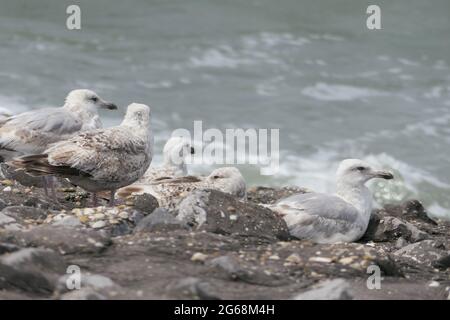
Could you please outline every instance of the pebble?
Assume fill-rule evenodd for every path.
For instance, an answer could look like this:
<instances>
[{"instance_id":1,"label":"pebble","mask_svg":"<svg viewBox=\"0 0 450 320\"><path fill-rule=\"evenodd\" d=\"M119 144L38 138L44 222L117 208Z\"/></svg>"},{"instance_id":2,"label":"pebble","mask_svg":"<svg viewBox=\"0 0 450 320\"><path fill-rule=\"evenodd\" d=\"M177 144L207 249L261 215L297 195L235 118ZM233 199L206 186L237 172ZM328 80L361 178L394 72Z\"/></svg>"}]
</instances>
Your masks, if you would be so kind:
<instances>
[{"instance_id":1,"label":"pebble","mask_svg":"<svg viewBox=\"0 0 450 320\"><path fill-rule=\"evenodd\" d=\"M430 287L439 287L440 285L440 283L436 281L432 281L427 285Z\"/></svg>"},{"instance_id":2,"label":"pebble","mask_svg":"<svg viewBox=\"0 0 450 320\"><path fill-rule=\"evenodd\" d=\"M329 263L331 263L333 260L329 258L325 257L310 257L309 260L311 262Z\"/></svg>"},{"instance_id":3,"label":"pebble","mask_svg":"<svg viewBox=\"0 0 450 320\"><path fill-rule=\"evenodd\" d=\"M106 222L102 220L98 221L97 221L90 226L95 229L99 229L104 227L106 226Z\"/></svg>"},{"instance_id":4,"label":"pebble","mask_svg":"<svg viewBox=\"0 0 450 320\"><path fill-rule=\"evenodd\" d=\"M346 265L349 265L350 264L354 261L354 257L346 257L341 259L340 258L339 263Z\"/></svg>"},{"instance_id":5,"label":"pebble","mask_svg":"<svg viewBox=\"0 0 450 320\"><path fill-rule=\"evenodd\" d=\"M202 254L204 253L196 252L198 253L194 253L191 258L191 261L198 262L204 262L208 257L208 255L206 254Z\"/></svg>"},{"instance_id":6,"label":"pebble","mask_svg":"<svg viewBox=\"0 0 450 320\"><path fill-rule=\"evenodd\" d=\"M294 253L290 255L286 258L286 261L292 263L297 264L301 263L302 260L298 254Z\"/></svg>"},{"instance_id":7,"label":"pebble","mask_svg":"<svg viewBox=\"0 0 450 320\"><path fill-rule=\"evenodd\" d=\"M12 190L13 189L9 186L5 188L4 187L3 192L11 192Z\"/></svg>"}]
</instances>

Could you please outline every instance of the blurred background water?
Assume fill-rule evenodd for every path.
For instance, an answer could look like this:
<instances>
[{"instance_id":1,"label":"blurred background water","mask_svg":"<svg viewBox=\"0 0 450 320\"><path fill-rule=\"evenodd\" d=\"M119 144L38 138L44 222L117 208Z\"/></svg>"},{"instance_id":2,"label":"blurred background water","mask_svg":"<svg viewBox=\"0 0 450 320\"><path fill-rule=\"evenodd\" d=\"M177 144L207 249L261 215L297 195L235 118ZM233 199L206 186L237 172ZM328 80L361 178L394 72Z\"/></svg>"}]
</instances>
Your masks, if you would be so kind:
<instances>
[{"instance_id":1,"label":"blurred background water","mask_svg":"<svg viewBox=\"0 0 450 320\"><path fill-rule=\"evenodd\" d=\"M339 161L348 157L358 157L396 172L396 182L379 182L373 185L378 203L395 202L414 197L424 201L433 215L450 217L450 40L450 0L376 0L276 0L132 0L126 1L0 0L0 106L18 112L50 105L61 105L67 92L76 88L89 88L124 107L132 101L147 103L153 107L157 154L173 130L179 128L192 129L194 120L203 120L203 128L280 128L281 168L277 176L269 177L259 175L259 167L240 166L250 185L301 185L325 192L333 191L334 172ZM366 28L366 9L369 4L379 4L382 15L382 30L371 31ZM82 29L77 31L66 30L66 7L77 3L81 8ZM119 123L125 109L120 113L102 113L106 126ZM208 172L211 167L193 166L194 172ZM159 155L154 163L162 161Z\"/></svg>"}]
</instances>

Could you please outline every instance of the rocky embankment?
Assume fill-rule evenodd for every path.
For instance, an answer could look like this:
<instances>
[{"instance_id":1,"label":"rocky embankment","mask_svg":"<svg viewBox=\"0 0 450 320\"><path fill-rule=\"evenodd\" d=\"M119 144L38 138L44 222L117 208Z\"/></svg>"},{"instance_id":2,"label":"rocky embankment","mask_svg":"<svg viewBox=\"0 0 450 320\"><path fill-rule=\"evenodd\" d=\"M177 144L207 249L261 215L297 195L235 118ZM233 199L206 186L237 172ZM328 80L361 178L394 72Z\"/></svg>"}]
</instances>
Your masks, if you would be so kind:
<instances>
[{"instance_id":1,"label":"rocky embankment","mask_svg":"<svg viewBox=\"0 0 450 320\"><path fill-rule=\"evenodd\" d=\"M282 197L303 190L292 188L273 189L267 188L250 189L248 202L241 202L228 195L215 191L196 191L186 196L172 212L157 207L157 201L151 196L135 197L116 207L87 208L87 194L73 188L60 188L58 194L60 203L53 203L44 196L41 189L20 186L4 179L0 184L0 299L450 299L450 226L429 220L420 202L412 200L398 206L389 206L374 213L366 235L359 243L325 245L292 239L283 220L261 204L271 203ZM371 264L379 267L382 279L379 283L379 289L367 286ZM81 271L81 290L69 290L66 283L73 283L73 265Z\"/></svg>"}]
</instances>

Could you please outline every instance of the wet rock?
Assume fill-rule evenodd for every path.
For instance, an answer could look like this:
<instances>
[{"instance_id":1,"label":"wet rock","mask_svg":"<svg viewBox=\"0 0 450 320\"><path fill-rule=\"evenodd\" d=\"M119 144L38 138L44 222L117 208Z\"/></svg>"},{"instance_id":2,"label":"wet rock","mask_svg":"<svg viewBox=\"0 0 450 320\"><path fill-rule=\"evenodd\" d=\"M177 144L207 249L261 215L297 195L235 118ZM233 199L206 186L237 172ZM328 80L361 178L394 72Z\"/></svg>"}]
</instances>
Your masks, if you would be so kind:
<instances>
[{"instance_id":1,"label":"wet rock","mask_svg":"<svg viewBox=\"0 0 450 320\"><path fill-rule=\"evenodd\" d=\"M438 259L432 263L432 266L436 268L441 270L445 270L449 268L450 268L450 255L448 255Z\"/></svg>"},{"instance_id":2,"label":"wet rock","mask_svg":"<svg viewBox=\"0 0 450 320\"><path fill-rule=\"evenodd\" d=\"M54 285L44 274L40 273L25 271L16 269L10 266L4 264L0 262L0 290L17 290L40 295L50 295L53 291L55 287Z\"/></svg>"},{"instance_id":3,"label":"wet rock","mask_svg":"<svg viewBox=\"0 0 450 320\"><path fill-rule=\"evenodd\" d=\"M135 209L146 214L151 214L155 209L159 207L159 205L157 199L153 196L149 194L142 194L144 195L139 195L135 196L132 202Z\"/></svg>"},{"instance_id":4,"label":"wet rock","mask_svg":"<svg viewBox=\"0 0 450 320\"><path fill-rule=\"evenodd\" d=\"M0 243L0 255L2 255L6 253L10 253L16 251L20 249L20 247L16 245L9 243Z\"/></svg>"},{"instance_id":5,"label":"wet rock","mask_svg":"<svg viewBox=\"0 0 450 320\"><path fill-rule=\"evenodd\" d=\"M65 262L57 253L52 250L40 248L25 248L11 253L0 256L0 289L6 289L21 290L38 294L48 295L54 290L58 276L65 271Z\"/></svg>"},{"instance_id":6,"label":"wet rock","mask_svg":"<svg viewBox=\"0 0 450 320\"><path fill-rule=\"evenodd\" d=\"M419 242L411 244L398 250L394 252L394 256L415 265L432 266L433 263L445 257L449 253L446 248L443 242L434 240L424 240Z\"/></svg>"},{"instance_id":7,"label":"wet rock","mask_svg":"<svg viewBox=\"0 0 450 320\"><path fill-rule=\"evenodd\" d=\"M289 187L278 188L264 187L259 186L250 188L247 192L247 199L252 202L262 204L272 204L281 199L295 194L308 192L308 189L304 188L294 187L295 186Z\"/></svg>"},{"instance_id":8,"label":"wet rock","mask_svg":"<svg viewBox=\"0 0 450 320\"><path fill-rule=\"evenodd\" d=\"M362 239L363 241L386 242L395 241L400 238L402 238L410 242L415 242L423 240L428 238L428 234L420 230L412 224L401 220L395 217L387 216L382 217L380 214L373 214L370 219L368 228L365 234Z\"/></svg>"},{"instance_id":9,"label":"wet rock","mask_svg":"<svg viewBox=\"0 0 450 320\"><path fill-rule=\"evenodd\" d=\"M398 217L406 219L416 219L430 224L437 225L437 224L434 220L430 219L425 209L420 201L416 200L409 200L399 205L386 205L383 209L377 210L381 215L385 215Z\"/></svg>"},{"instance_id":10,"label":"wet rock","mask_svg":"<svg viewBox=\"0 0 450 320\"><path fill-rule=\"evenodd\" d=\"M238 260L237 258L230 255L225 256L221 256L213 259L207 262L208 266L218 271L222 275L229 279L229 280L245 282L245 283L262 285L267 286L276 286L280 284L280 280L278 275L262 270L253 266L246 265L243 261Z\"/></svg>"},{"instance_id":11,"label":"wet rock","mask_svg":"<svg viewBox=\"0 0 450 320\"><path fill-rule=\"evenodd\" d=\"M183 229L187 229L187 224L181 221L176 219L173 214L172 214L167 210L163 208L158 208L151 214L147 216L139 222L134 231L135 233L140 232L171 231L169 230Z\"/></svg>"},{"instance_id":12,"label":"wet rock","mask_svg":"<svg viewBox=\"0 0 450 320\"><path fill-rule=\"evenodd\" d=\"M20 270L32 272L39 272L60 274L65 272L66 268L66 264L62 258L53 250L41 248L26 248L4 255L0 256L0 263L4 264L17 270Z\"/></svg>"},{"instance_id":13,"label":"wet rock","mask_svg":"<svg viewBox=\"0 0 450 320\"><path fill-rule=\"evenodd\" d=\"M80 229L42 225L26 231L0 231L0 241L8 242L25 247L38 247L40 246L50 248L62 254L98 253L102 251L111 244L111 240L109 236L103 233L87 229Z\"/></svg>"},{"instance_id":14,"label":"wet rock","mask_svg":"<svg viewBox=\"0 0 450 320\"><path fill-rule=\"evenodd\" d=\"M263 239L268 241L285 240L290 239L289 232L285 221L270 210L252 203L246 203L236 200L233 196L214 190L197 190L190 194L179 203L177 210L177 219L185 222L196 230L203 230L220 234Z\"/></svg>"},{"instance_id":15,"label":"wet rock","mask_svg":"<svg viewBox=\"0 0 450 320\"><path fill-rule=\"evenodd\" d=\"M41 209L32 207L22 206L9 206L2 210L2 213L7 215L13 217L19 221L30 220L44 220L47 216L47 212Z\"/></svg>"},{"instance_id":16,"label":"wet rock","mask_svg":"<svg viewBox=\"0 0 450 320\"><path fill-rule=\"evenodd\" d=\"M294 300L353 300L353 294L351 288L350 283L344 279L334 279L325 281L316 286L312 289L302 293L294 297Z\"/></svg>"},{"instance_id":17,"label":"wet rock","mask_svg":"<svg viewBox=\"0 0 450 320\"><path fill-rule=\"evenodd\" d=\"M203 300L220 300L219 295L215 291L212 285L207 281L194 277L188 277L183 279L179 280L172 284L168 286L168 291L175 294L176 296L180 296L180 298L198 299Z\"/></svg>"},{"instance_id":18,"label":"wet rock","mask_svg":"<svg viewBox=\"0 0 450 320\"><path fill-rule=\"evenodd\" d=\"M4 201L0 199L0 211L7 207L6 201L5 203Z\"/></svg>"}]
</instances>

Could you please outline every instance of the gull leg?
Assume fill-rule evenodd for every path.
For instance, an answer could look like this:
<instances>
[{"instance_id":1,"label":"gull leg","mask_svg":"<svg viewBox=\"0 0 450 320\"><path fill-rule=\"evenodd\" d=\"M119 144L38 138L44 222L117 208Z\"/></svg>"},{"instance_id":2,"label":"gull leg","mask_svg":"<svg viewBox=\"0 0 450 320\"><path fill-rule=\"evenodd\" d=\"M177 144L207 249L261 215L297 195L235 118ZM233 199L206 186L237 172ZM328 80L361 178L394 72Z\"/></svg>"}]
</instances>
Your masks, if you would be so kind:
<instances>
[{"instance_id":1,"label":"gull leg","mask_svg":"<svg viewBox=\"0 0 450 320\"><path fill-rule=\"evenodd\" d=\"M98 193L94 192L92 194L92 199L93 207L97 207L98 205L98 199L97 194Z\"/></svg>"},{"instance_id":2,"label":"gull leg","mask_svg":"<svg viewBox=\"0 0 450 320\"><path fill-rule=\"evenodd\" d=\"M58 203L55 187L55 178L51 176L49 177L48 178L48 182L50 189L51 193L51 197L54 202L55 200L55 203Z\"/></svg>"},{"instance_id":3,"label":"gull leg","mask_svg":"<svg viewBox=\"0 0 450 320\"><path fill-rule=\"evenodd\" d=\"M110 196L109 207L114 207L115 203L115 191L117 190L111 190Z\"/></svg>"},{"instance_id":4,"label":"gull leg","mask_svg":"<svg viewBox=\"0 0 450 320\"><path fill-rule=\"evenodd\" d=\"M49 195L48 190L47 178L48 177L44 176L42 178L44 189L45 194L48 198Z\"/></svg>"}]
</instances>

